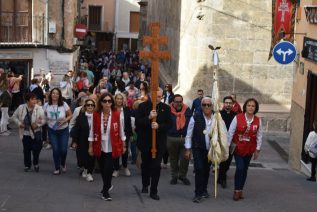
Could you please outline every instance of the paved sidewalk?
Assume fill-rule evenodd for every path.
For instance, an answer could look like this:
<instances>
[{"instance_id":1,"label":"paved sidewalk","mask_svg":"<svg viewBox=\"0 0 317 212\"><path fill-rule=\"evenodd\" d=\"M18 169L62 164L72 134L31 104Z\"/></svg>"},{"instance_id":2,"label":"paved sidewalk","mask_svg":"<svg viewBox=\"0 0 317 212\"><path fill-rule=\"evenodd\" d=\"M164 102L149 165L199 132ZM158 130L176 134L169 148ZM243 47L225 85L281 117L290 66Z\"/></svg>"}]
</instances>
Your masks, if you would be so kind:
<instances>
[{"instance_id":1,"label":"paved sidewalk","mask_svg":"<svg viewBox=\"0 0 317 212\"><path fill-rule=\"evenodd\" d=\"M93 211L158 211L162 212L177 211L241 211L245 212L264 211L301 211L310 212L317 211L317 184L306 181L303 175L289 170L287 164L280 155L266 140L273 140L287 152L288 144L288 135L283 134L277 135L266 135L263 144L260 160L251 162L257 168L250 168L245 191L245 197L243 201L234 202L232 198L234 166L229 170L228 189L219 189L217 199L209 198L199 204L192 203L194 191L194 177L192 173L192 166L190 166L188 177L192 183L191 187L180 184L169 185L170 175L170 169L162 169L159 189L160 201L154 201L146 195L140 193L141 183L140 173L134 165L129 165L133 176L129 177L121 176L112 180L114 187L111 193L113 202L106 202L100 199L99 193L102 184L100 174L94 174L95 182L89 183L79 177L75 159L75 152L70 150L67 159L67 173L56 177L52 175L53 163L51 150L42 150L40 158L40 173L33 172L25 173L23 169L23 160L22 147L17 135L17 131L13 129L13 135L5 137L0 136L0 211L34 212L39 211L57 212L64 211L88 212ZM213 195L214 187L212 174L209 185L209 192Z\"/></svg>"}]
</instances>

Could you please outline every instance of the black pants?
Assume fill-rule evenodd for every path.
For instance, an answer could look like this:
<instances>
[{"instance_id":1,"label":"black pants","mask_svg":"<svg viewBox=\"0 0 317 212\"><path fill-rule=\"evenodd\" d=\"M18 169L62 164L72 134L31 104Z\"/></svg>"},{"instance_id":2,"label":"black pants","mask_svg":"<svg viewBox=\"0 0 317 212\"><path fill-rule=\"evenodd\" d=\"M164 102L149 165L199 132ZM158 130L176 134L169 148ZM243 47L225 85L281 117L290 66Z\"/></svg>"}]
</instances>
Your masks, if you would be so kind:
<instances>
[{"instance_id":1,"label":"black pants","mask_svg":"<svg viewBox=\"0 0 317 212\"><path fill-rule=\"evenodd\" d=\"M14 112L19 106L19 105L23 103L22 93L20 92L16 93L12 93L12 102L10 108L10 110Z\"/></svg>"},{"instance_id":2,"label":"black pants","mask_svg":"<svg viewBox=\"0 0 317 212\"><path fill-rule=\"evenodd\" d=\"M24 159L24 163L25 167L31 167L31 152L33 155L33 165L38 165L39 163L39 155L42 148L42 141L37 141L29 136L23 136L22 140L23 146Z\"/></svg>"},{"instance_id":3,"label":"black pants","mask_svg":"<svg viewBox=\"0 0 317 212\"><path fill-rule=\"evenodd\" d=\"M163 163L166 164L168 163L168 160L169 154L167 150L163 155Z\"/></svg>"},{"instance_id":4,"label":"black pants","mask_svg":"<svg viewBox=\"0 0 317 212\"><path fill-rule=\"evenodd\" d=\"M128 154L129 153L128 148L128 143L126 140L125 144L127 149L125 153L121 156L122 162L122 166L125 168L127 168ZM120 157L116 158L115 158L113 162L114 164L114 170L118 171L120 167L119 161Z\"/></svg>"},{"instance_id":5,"label":"black pants","mask_svg":"<svg viewBox=\"0 0 317 212\"><path fill-rule=\"evenodd\" d=\"M210 171L211 162L208 162L208 150L204 149L194 148L193 147L192 152L194 160L195 178L195 196L201 196L204 194L203 193L207 192L207 188Z\"/></svg>"},{"instance_id":6,"label":"black pants","mask_svg":"<svg viewBox=\"0 0 317 212\"><path fill-rule=\"evenodd\" d=\"M78 165L81 165L78 167L84 167L84 169L87 169L87 173L91 174L93 172L94 168L94 161L95 161L94 157L91 157L88 152L89 144L88 139L85 143L84 140L82 140L77 142L77 146L76 153Z\"/></svg>"},{"instance_id":7,"label":"black pants","mask_svg":"<svg viewBox=\"0 0 317 212\"><path fill-rule=\"evenodd\" d=\"M107 153L101 152L101 156L98 159L99 167L103 182L103 192L108 192L108 191L111 186L112 177L113 169L113 162L112 153Z\"/></svg>"},{"instance_id":8,"label":"black pants","mask_svg":"<svg viewBox=\"0 0 317 212\"><path fill-rule=\"evenodd\" d=\"M311 158L310 156L311 166L311 177L314 178L316 177L316 172L317 158Z\"/></svg>"},{"instance_id":9,"label":"black pants","mask_svg":"<svg viewBox=\"0 0 317 212\"><path fill-rule=\"evenodd\" d=\"M151 151L144 151L146 152L141 152L141 156L142 162L141 166L142 176L142 185L145 187L151 186L149 191L153 194L157 194L158 191L157 188L160 176L161 164L160 166L162 159L162 153L158 152L156 154L156 158L154 158L153 160Z\"/></svg>"},{"instance_id":10,"label":"black pants","mask_svg":"<svg viewBox=\"0 0 317 212\"><path fill-rule=\"evenodd\" d=\"M226 181L227 177L227 175L226 174L230 167L231 161L232 163L233 154L229 154L229 156L227 160L223 162L221 162L219 166L219 170L218 181L221 182Z\"/></svg>"}]
</instances>

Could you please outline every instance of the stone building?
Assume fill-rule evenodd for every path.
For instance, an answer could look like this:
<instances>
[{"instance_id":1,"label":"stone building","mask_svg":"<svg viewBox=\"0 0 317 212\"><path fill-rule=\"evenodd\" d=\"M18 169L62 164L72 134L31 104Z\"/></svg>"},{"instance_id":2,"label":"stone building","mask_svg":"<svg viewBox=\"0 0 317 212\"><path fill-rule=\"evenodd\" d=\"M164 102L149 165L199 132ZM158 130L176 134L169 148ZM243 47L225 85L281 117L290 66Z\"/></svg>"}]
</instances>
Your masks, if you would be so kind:
<instances>
[{"instance_id":1,"label":"stone building","mask_svg":"<svg viewBox=\"0 0 317 212\"><path fill-rule=\"evenodd\" d=\"M211 95L213 74L211 55L208 45L221 46L219 53L220 63L219 77L220 83L220 93L222 97L233 92L237 94L238 99L241 103L249 97L255 97L261 104L261 115L263 119L265 130L276 131L289 131L289 112L293 78L293 65L284 66L280 65L272 59L268 61L269 50L271 42L272 8L272 0L195 0L191 1L173 0L143 0L140 2L141 8L141 14L140 39L144 34L148 34L148 24L153 21L161 23L161 34L169 36L169 44L167 48L171 50L172 58L168 61L160 61L160 79L162 83L172 83L175 92L184 95L186 101L190 104L196 93L197 89L202 88L207 95Z\"/></svg>"},{"instance_id":2,"label":"stone building","mask_svg":"<svg viewBox=\"0 0 317 212\"><path fill-rule=\"evenodd\" d=\"M303 146L309 133L312 129L312 124L314 120L317 120L317 24L317 0L301 0L297 19L296 32L300 34L296 34L296 41L298 48L298 52L300 53L295 75L294 79L292 99L291 100L291 136L289 158L289 163L291 167L297 170L301 170L307 173L310 172L310 166L306 164L302 161Z\"/></svg>"},{"instance_id":3,"label":"stone building","mask_svg":"<svg viewBox=\"0 0 317 212\"><path fill-rule=\"evenodd\" d=\"M10 70L18 74L23 74L25 86L29 84L31 78L35 75L43 74L51 71L57 82L67 70L75 69L79 52L78 47L73 45L74 29L77 13L77 0L57 0L53 1L33 0L14 0L8 1L4 0L0 0L0 63L6 70Z\"/></svg>"}]
</instances>

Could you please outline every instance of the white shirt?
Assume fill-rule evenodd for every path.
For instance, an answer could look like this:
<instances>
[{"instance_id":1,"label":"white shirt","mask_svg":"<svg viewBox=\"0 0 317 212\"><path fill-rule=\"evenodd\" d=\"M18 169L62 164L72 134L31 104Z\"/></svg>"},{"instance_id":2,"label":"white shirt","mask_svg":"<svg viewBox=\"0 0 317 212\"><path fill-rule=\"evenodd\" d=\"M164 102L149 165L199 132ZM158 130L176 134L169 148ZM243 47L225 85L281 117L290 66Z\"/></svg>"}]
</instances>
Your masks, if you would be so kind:
<instances>
[{"instance_id":1,"label":"white shirt","mask_svg":"<svg viewBox=\"0 0 317 212\"><path fill-rule=\"evenodd\" d=\"M50 105L47 103L45 103L44 107L44 111L47 119L47 123L50 128L54 128L55 123L61 120L64 120L67 116L66 112L70 109L67 103L63 102L63 106L51 105ZM58 130L65 129L67 126L68 128L68 122L67 122L62 125L58 127Z\"/></svg>"},{"instance_id":2,"label":"white shirt","mask_svg":"<svg viewBox=\"0 0 317 212\"><path fill-rule=\"evenodd\" d=\"M112 113L111 111L108 119L107 128L105 131L104 126L104 117L102 113L101 116L101 136L102 134L101 143L101 151L107 153L112 152L112 147L110 137L110 129ZM120 115L120 136L122 141L126 141L126 137L124 131L124 120L122 115ZM90 142L94 142L95 140L95 138L93 132L93 127L91 127L88 140ZM93 118L92 116L92 123L94 123Z\"/></svg>"},{"instance_id":3,"label":"white shirt","mask_svg":"<svg viewBox=\"0 0 317 212\"><path fill-rule=\"evenodd\" d=\"M230 127L228 133L228 139L229 145L231 144L233 136L236 130L237 124L237 120L236 116L235 116L230 125ZM263 132L261 120L259 117L259 130L258 128L256 139L257 145L256 149L259 150L260 150L262 143ZM247 121L247 125L250 126L252 123L254 119L254 116L251 121Z\"/></svg>"},{"instance_id":4,"label":"white shirt","mask_svg":"<svg viewBox=\"0 0 317 212\"><path fill-rule=\"evenodd\" d=\"M308 152L310 156L310 157L314 158L316 157L313 153L309 152L309 147L310 149L311 145L316 143L317 141L317 135L315 131L311 131L308 136L306 140L304 148L306 153L307 152Z\"/></svg>"},{"instance_id":5,"label":"white shirt","mask_svg":"<svg viewBox=\"0 0 317 212\"><path fill-rule=\"evenodd\" d=\"M192 140L193 132L195 121L193 117L192 116L188 125L187 132L185 139L185 147L186 149L190 149L192 146ZM210 139L209 135L210 135L212 121L214 117L212 114L210 119L208 119L204 114L204 117L206 125L206 129L204 131L205 137L206 149L208 150L210 146Z\"/></svg>"}]
</instances>

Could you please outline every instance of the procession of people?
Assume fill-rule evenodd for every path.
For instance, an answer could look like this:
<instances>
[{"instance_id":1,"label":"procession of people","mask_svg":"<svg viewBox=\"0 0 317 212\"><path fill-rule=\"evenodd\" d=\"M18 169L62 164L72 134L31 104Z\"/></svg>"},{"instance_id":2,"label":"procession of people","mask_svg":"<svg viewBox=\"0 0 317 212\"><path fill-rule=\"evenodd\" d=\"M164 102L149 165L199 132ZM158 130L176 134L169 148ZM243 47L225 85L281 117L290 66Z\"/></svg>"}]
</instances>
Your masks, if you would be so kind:
<instances>
[{"instance_id":1,"label":"procession of people","mask_svg":"<svg viewBox=\"0 0 317 212\"><path fill-rule=\"evenodd\" d=\"M182 94L173 93L172 85L168 84L157 90L156 109L153 109L150 87L151 79L151 68L140 60L137 52L124 51L116 53L111 51L98 55L81 56L81 69L77 74L72 71L66 72L58 87L50 88L47 80L36 78L32 80L32 84L24 91L18 89L18 84L22 78L19 76L12 79L0 67L1 76L1 108L2 114L0 135L5 136L11 133L7 130L10 107L14 110L11 118L18 126L20 138L23 144L24 162L24 171L28 172L34 169L36 173L40 171L39 159L43 143L48 141L52 148L53 158L52 173L57 176L67 172L67 153L69 148L76 149L77 165L80 170L80 176L89 182L94 182L94 170L98 169L102 177L101 196L103 200L111 201L112 177L119 177L121 173L126 176L132 176L129 166L136 162L136 155L140 153L141 173L140 186L141 192L147 194L154 200L159 200L159 184L161 168L166 166L168 156L170 164L171 179L169 183L173 186L179 182L189 187L191 183L187 176L190 162L193 159L195 177L193 202L198 203L210 196L207 187L211 171L211 163L208 158L208 153L210 146L211 123L214 118L213 111L214 102L210 96L205 96L202 88L197 91L198 96L193 102L191 107L185 104ZM222 188L227 188L227 173L233 157L236 162L236 168L233 198L236 201L244 199L243 191L251 158L258 159L262 142L262 128L261 119L255 115L259 109L258 101L250 97L244 104L242 111L234 93L224 97L221 115L225 123L228 137L228 146L234 146L227 160L220 163L218 181ZM152 146L153 130L155 130L156 146ZM131 155L131 164L127 163ZM153 148L156 152L153 158Z\"/></svg>"}]
</instances>

